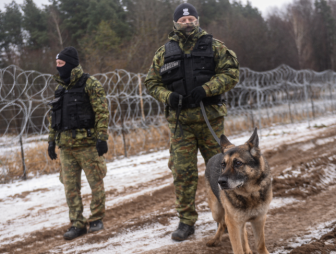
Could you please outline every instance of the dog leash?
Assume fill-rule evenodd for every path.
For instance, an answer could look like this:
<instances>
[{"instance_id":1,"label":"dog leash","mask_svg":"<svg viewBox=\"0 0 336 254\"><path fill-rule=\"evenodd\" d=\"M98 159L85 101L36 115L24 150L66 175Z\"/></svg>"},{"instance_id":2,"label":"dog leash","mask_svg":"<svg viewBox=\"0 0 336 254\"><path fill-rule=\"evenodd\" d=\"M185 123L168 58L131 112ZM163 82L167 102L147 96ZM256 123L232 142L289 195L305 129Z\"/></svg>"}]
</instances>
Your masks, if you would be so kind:
<instances>
[{"instance_id":1,"label":"dog leash","mask_svg":"<svg viewBox=\"0 0 336 254\"><path fill-rule=\"evenodd\" d=\"M220 141L216 134L215 133L208 119L204 106L203 102L201 100L200 105L202 114L209 129L212 135L216 141L219 145L220 147ZM181 134L182 138L183 136L183 129L181 124L179 121L179 116L181 112L182 108L182 102L183 96L181 95L179 95L179 102L178 107L176 111L176 122L174 134L175 135L177 130L177 126L179 126Z\"/></svg>"},{"instance_id":2,"label":"dog leash","mask_svg":"<svg viewBox=\"0 0 336 254\"><path fill-rule=\"evenodd\" d=\"M183 96L181 95L179 95L179 100L178 107L176 111L176 123L175 128L174 135L176 134L177 126L178 124L180 129L181 135L183 138L183 129L181 123L179 121L179 116L181 112L182 108L182 104Z\"/></svg>"},{"instance_id":3,"label":"dog leash","mask_svg":"<svg viewBox=\"0 0 336 254\"><path fill-rule=\"evenodd\" d=\"M203 102L201 100L200 105L202 114L209 129L212 135L219 145L220 147L220 141L216 134L215 133L207 117Z\"/></svg>"}]
</instances>

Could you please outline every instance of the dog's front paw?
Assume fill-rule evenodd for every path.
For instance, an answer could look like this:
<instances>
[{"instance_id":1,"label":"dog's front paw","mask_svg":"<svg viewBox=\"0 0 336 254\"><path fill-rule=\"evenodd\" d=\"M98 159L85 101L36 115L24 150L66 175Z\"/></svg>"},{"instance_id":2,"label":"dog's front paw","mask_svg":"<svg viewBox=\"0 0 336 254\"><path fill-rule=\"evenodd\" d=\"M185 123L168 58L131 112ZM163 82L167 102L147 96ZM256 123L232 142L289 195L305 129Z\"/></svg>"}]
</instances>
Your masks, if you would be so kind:
<instances>
[{"instance_id":1,"label":"dog's front paw","mask_svg":"<svg viewBox=\"0 0 336 254\"><path fill-rule=\"evenodd\" d=\"M219 241L220 240L215 238L210 240L206 243L207 248L208 247L216 247L214 246L218 245Z\"/></svg>"},{"instance_id":2,"label":"dog's front paw","mask_svg":"<svg viewBox=\"0 0 336 254\"><path fill-rule=\"evenodd\" d=\"M252 254L254 253L250 250L248 250L243 252L246 254Z\"/></svg>"}]
</instances>

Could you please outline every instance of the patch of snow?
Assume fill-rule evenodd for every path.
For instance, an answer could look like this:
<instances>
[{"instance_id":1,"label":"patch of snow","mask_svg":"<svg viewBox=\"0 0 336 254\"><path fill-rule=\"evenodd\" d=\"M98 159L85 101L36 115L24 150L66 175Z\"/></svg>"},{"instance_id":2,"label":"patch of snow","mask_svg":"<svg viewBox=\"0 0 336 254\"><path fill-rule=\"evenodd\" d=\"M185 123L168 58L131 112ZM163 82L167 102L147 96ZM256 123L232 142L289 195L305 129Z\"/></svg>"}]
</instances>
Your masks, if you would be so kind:
<instances>
[{"instance_id":1,"label":"patch of snow","mask_svg":"<svg viewBox=\"0 0 336 254\"><path fill-rule=\"evenodd\" d=\"M288 246L294 249L304 244L308 243L315 238L316 239L320 239L321 236L331 231L330 226L336 221L331 221L329 222L323 223L313 228L311 228L311 227L307 229L307 234L304 235L300 237L296 237L288 239L286 242L288 243L286 247ZM273 252L273 254L286 254L291 252L292 250L285 250L283 245L282 247Z\"/></svg>"},{"instance_id":2,"label":"patch of snow","mask_svg":"<svg viewBox=\"0 0 336 254\"><path fill-rule=\"evenodd\" d=\"M315 147L316 146L312 143L307 143L309 144L301 145L299 148L300 150L305 151L309 150Z\"/></svg>"},{"instance_id":3,"label":"patch of snow","mask_svg":"<svg viewBox=\"0 0 336 254\"><path fill-rule=\"evenodd\" d=\"M335 137L327 137L329 138L319 139L316 141L316 144L320 146L321 145L322 145L333 142L335 141Z\"/></svg>"},{"instance_id":4,"label":"patch of snow","mask_svg":"<svg viewBox=\"0 0 336 254\"><path fill-rule=\"evenodd\" d=\"M279 198L275 197L277 198L273 198L270 205L269 209L272 209L279 208L286 205L298 202L300 201L294 198Z\"/></svg>"}]
</instances>

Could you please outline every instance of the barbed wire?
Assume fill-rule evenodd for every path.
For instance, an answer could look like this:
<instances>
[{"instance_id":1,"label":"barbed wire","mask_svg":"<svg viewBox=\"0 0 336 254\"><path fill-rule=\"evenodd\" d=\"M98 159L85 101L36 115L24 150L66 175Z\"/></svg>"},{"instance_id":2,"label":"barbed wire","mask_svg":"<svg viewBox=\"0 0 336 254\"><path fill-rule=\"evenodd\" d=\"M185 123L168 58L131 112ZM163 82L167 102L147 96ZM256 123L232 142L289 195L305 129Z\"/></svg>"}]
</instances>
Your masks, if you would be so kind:
<instances>
[{"instance_id":1,"label":"barbed wire","mask_svg":"<svg viewBox=\"0 0 336 254\"><path fill-rule=\"evenodd\" d=\"M275 123L300 121L305 120L309 123L312 118L318 115L323 115L335 112L335 85L336 73L329 70L321 72L317 72L310 70L295 70L288 66L282 65L272 70L261 72L254 71L248 68L240 68L240 81L233 89L223 95L224 102L228 107L228 114L226 122L226 132L232 128L232 132L256 126L260 129ZM150 135L154 129L161 136L158 144L162 141L167 144L169 143L169 133L164 115L164 105L150 96L144 86L145 74L129 72L125 70L117 70L106 73L93 74L103 85L109 105L109 131L112 137L112 142L117 143L118 136L123 136L124 155L142 153L146 144L146 134ZM46 104L53 99L56 83L50 74L44 74L33 70L26 71L14 65L0 69L0 147L7 147L11 144L17 144L21 136L25 143L35 139L47 139L50 107ZM141 145L135 147L127 144L127 135L139 129L143 130L142 134L135 135ZM118 156L117 148L113 148L114 157Z\"/></svg>"}]
</instances>

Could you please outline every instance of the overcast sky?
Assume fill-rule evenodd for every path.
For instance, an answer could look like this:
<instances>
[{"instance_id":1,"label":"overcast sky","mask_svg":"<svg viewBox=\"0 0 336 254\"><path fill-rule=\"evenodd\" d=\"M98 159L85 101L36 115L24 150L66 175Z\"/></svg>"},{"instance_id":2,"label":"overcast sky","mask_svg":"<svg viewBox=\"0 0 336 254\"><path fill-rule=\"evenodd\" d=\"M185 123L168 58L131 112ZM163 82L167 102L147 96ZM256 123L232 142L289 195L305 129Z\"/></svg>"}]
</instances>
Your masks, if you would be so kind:
<instances>
[{"instance_id":1,"label":"overcast sky","mask_svg":"<svg viewBox=\"0 0 336 254\"><path fill-rule=\"evenodd\" d=\"M267 15L268 11L274 7L282 8L283 6L284 5L292 2L294 0L278 0L274 1L266 0L250 0L250 3L251 1L253 7L257 7L262 13L264 17ZM6 3L7 4L8 4L13 1L11 0L0 0L0 9L3 10ZM44 3L45 5L49 3L48 0L34 0L34 1L37 5L41 7ZM23 0L17 0L15 1L19 4L23 4ZM241 0L242 3L246 4L247 0Z\"/></svg>"}]
</instances>

